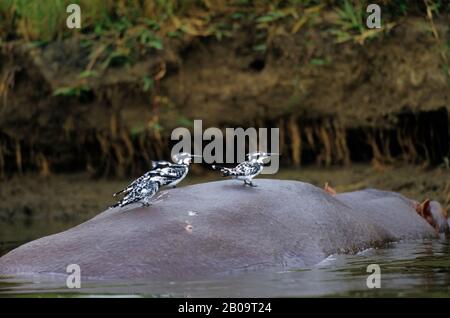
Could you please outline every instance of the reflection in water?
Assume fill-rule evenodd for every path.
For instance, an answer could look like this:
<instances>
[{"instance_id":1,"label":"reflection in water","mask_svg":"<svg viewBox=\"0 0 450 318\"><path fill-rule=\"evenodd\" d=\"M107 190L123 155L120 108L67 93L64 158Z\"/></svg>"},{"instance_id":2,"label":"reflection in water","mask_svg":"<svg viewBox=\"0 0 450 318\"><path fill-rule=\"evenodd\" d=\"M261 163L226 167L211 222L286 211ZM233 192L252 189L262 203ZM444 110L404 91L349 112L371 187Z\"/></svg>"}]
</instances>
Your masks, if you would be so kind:
<instances>
[{"instance_id":1,"label":"reflection in water","mask_svg":"<svg viewBox=\"0 0 450 318\"><path fill-rule=\"evenodd\" d=\"M426 240L395 243L381 249L370 249L355 255L334 255L312 268L291 271L279 270L260 272L249 272L220 279L204 281L170 282L83 282L81 289L74 291L61 286L61 278L50 277L44 281L42 277L20 281L13 277L0 279L0 296L16 296L20 294L31 296L55 296L57 295L91 297L95 296L164 297L284 297L321 296L365 296L369 297L392 296L410 297L415 296L450 296L450 241L430 241ZM366 284L367 274L366 269L369 264L379 264L381 268L381 289L367 289Z\"/></svg>"},{"instance_id":2,"label":"reflection in water","mask_svg":"<svg viewBox=\"0 0 450 318\"><path fill-rule=\"evenodd\" d=\"M85 221L84 219L74 218L70 220L55 220L51 218L43 220L39 219L23 218L25 219L21 219L6 221L0 221L0 256L17 247L33 240L44 236L60 232L68 229ZM90 216L86 214L86 219L90 218Z\"/></svg>"}]
</instances>

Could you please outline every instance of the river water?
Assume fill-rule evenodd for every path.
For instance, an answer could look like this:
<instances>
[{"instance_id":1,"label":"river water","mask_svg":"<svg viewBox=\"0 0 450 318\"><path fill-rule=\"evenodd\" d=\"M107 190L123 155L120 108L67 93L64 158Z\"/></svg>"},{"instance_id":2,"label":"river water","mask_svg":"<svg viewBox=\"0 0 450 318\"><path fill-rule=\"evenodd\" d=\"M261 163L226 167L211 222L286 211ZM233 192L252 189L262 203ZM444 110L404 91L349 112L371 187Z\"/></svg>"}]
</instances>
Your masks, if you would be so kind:
<instances>
[{"instance_id":1,"label":"river water","mask_svg":"<svg viewBox=\"0 0 450 318\"><path fill-rule=\"evenodd\" d=\"M0 297L53 297L57 296L76 297L238 297L310 297L314 296L337 297L350 297L354 296L373 297L450 297L450 242L446 240L421 240L392 243L382 248L366 250L356 255L332 255L312 268L285 271L281 268L260 272L246 272L212 280L179 282L155 282L137 281L129 282L92 281L82 282L81 289L68 289L65 285L65 277L28 278L0 277ZM378 264L380 269L380 288L368 288L366 280L372 281L371 272L366 272L369 264Z\"/></svg>"}]
</instances>

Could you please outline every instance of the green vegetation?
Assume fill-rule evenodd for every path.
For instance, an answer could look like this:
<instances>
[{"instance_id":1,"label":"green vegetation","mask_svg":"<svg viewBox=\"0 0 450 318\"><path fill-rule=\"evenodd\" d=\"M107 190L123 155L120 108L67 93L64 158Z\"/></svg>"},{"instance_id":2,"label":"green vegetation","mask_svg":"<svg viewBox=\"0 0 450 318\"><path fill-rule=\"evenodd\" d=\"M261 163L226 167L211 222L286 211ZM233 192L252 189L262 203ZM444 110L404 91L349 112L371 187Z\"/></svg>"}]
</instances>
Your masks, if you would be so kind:
<instances>
[{"instance_id":1,"label":"green vegetation","mask_svg":"<svg viewBox=\"0 0 450 318\"><path fill-rule=\"evenodd\" d=\"M315 17L326 9L337 12L334 31L339 43L351 39L354 31L362 35L367 31L364 25L365 7L368 1L332 0L327 1L309 0L277 0L273 1L229 0L222 1L216 0L161 0L149 1L127 0L14 0L1 0L0 5L0 38L21 38L28 40L50 41L79 34L94 34L104 36L117 32L123 36L129 29L140 28L139 40L142 44L160 50L164 47L159 39L163 37L200 36L214 35L219 39L230 35L234 29L242 25L254 24L261 29L269 29L275 25L282 23L293 33L298 32L306 23L314 23ZM444 0L427 1L385 0L380 3L383 7L383 18L393 20L397 17L407 15L422 15L428 7L434 15L444 14L450 12L450 5ZM82 31L76 32L65 28L66 6L70 3L78 3L82 9Z\"/></svg>"},{"instance_id":2,"label":"green vegetation","mask_svg":"<svg viewBox=\"0 0 450 318\"><path fill-rule=\"evenodd\" d=\"M92 77L97 77L98 75L99 74L95 71L91 71L87 70L88 71L84 71L79 74L79 77L80 79Z\"/></svg>"},{"instance_id":3,"label":"green vegetation","mask_svg":"<svg viewBox=\"0 0 450 318\"><path fill-rule=\"evenodd\" d=\"M97 51L91 53L93 64L100 61L102 69L132 64L148 51L163 51L165 40L177 38L214 36L218 40L233 36L234 32L241 28L253 27L257 32L257 41L252 48L255 52L266 53L274 34L281 32L296 33L301 32L322 22L326 23L336 43L351 42L363 44L368 40L382 35L395 26L399 19L407 15L427 17L431 30L436 33L432 19L450 13L450 4L445 0L400 1L388 0L381 1L383 25L381 29L367 29L365 25L367 0L331 0L327 1L311 0L277 0L273 1L231 0L157 0L153 1L123 0L4 0L0 2L0 43L9 40L23 39L34 46L41 46L51 41L72 37L78 37L82 45L89 48L98 40L105 44ZM81 6L82 30L70 30L65 27L66 7L69 3L76 3ZM437 37L441 51L443 72L449 74L448 47ZM317 61L311 61L312 65L324 65ZM144 83L144 90L148 90L151 85Z\"/></svg>"},{"instance_id":4,"label":"green vegetation","mask_svg":"<svg viewBox=\"0 0 450 318\"><path fill-rule=\"evenodd\" d=\"M75 97L80 97L90 92L90 88L84 85L79 85L81 86L65 87L61 87L55 90L53 93L54 96L58 96Z\"/></svg>"},{"instance_id":5,"label":"green vegetation","mask_svg":"<svg viewBox=\"0 0 450 318\"><path fill-rule=\"evenodd\" d=\"M349 0L344 0L342 6L337 8L336 12L339 18L337 19L336 24L340 27L334 28L330 31L336 36L336 42L340 43L345 42L353 38L352 32L359 34L363 34L368 30L365 26L364 17L365 13L361 4L361 3L355 6L351 4Z\"/></svg>"},{"instance_id":6,"label":"green vegetation","mask_svg":"<svg viewBox=\"0 0 450 318\"><path fill-rule=\"evenodd\" d=\"M312 58L314 59L311 59L310 64L316 66L325 66L330 64L332 62L328 59L316 58Z\"/></svg>"},{"instance_id":7,"label":"green vegetation","mask_svg":"<svg viewBox=\"0 0 450 318\"><path fill-rule=\"evenodd\" d=\"M280 105L286 116L302 111L311 92L315 90L310 79L327 71L335 71L340 62L334 58L334 45L357 50L359 45L366 45L372 41L375 47L388 36L390 29L412 16L421 23L419 33L434 41L431 52L440 58L440 67L450 80L450 42L439 28L450 13L450 4L444 0L382 0L377 2L382 8L382 28L370 30L366 28L366 7L370 0L93 0L0 0L0 46L7 48L11 43L36 48L37 53L68 51L63 54L46 55L55 59L55 65L64 65L63 76L52 76L53 96L74 101L90 101L95 98L111 106L110 135L97 134L93 137L101 146L101 158L94 164L109 173L116 167L127 167L136 172L138 168L132 164L149 159L138 157L137 153L154 152L159 156L166 147L162 132L165 128L163 116L171 116L171 121L183 126L192 127L192 122L168 95L163 78L178 68L178 58L183 59L184 48L209 41L194 41L200 38L211 38L222 42L226 48L228 42L239 44L244 34L246 42L239 49L245 57L252 55L252 61L243 60L253 72L263 70L263 76L278 76L278 64L272 61L288 55L296 74L285 74L293 78L280 78L280 88L291 79L293 91ZM326 134L327 124L322 127L311 126L303 133L309 140L313 152L317 152L313 134L326 149L317 155L321 163L348 162L343 130L337 126L338 136ZM137 87L140 91L135 103L145 103L149 115L142 116L144 120L128 127L114 104L116 83L126 83L120 90L133 92ZM0 178L2 171L3 153L7 153L9 162L16 160L18 171L22 171L22 145L14 139L10 149L0 143ZM82 29L72 31L66 27L66 5L77 2L81 7ZM6 101L14 83L15 69L6 67L0 82L0 99ZM30 160L43 171L48 171L47 159L36 155ZM369 146L374 154L379 153L378 137L371 137ZM300 131L299 126L288 122L286 131ZM355 78L364 78L365 72L355 69ZM296 152L294 161L300 164L301 152ZM292 51L290 45L301 47L302 51ZM333 160L334 149L338 149L339 157ZM67 60L68 52L77 57ZM71 129L71 118L66 125ZM236 35L236 41L227 41ZM80 137L81 143L89 139ZM129 131L134 144L128 138ZM293 143L298 146L302 139ZM34 153L25 149L23 153ZM229 103L231 108L237 103ZM307 69L299 70L306 65Z\"/></svg>"},{"instance_id":8,"label":"green vegetation","mask_svg":"<svg viewBox=\"0 0 450 318\"><path fill-rule=\"evenodd\" d=\"M143 91L146 92L152 89L153 89L154 85L154 80L151 78L147 76L144 76L142 79L143 87Z\"/></svg>"}]
</instances>

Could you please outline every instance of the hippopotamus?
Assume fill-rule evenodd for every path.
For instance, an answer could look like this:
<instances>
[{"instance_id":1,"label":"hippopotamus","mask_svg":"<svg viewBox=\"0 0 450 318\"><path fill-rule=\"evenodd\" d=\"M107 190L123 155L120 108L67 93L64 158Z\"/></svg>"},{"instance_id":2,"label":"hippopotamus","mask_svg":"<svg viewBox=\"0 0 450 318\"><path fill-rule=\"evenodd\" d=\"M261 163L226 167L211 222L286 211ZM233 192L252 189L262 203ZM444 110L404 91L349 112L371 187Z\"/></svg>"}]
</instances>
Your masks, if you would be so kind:
<instances>
[{"instance_id":1,"label":"hippopotamus","mask_svg":"<svg viewBox=\"0 0 450 318\"><path fill-rule=\"evenodd\" d=\"M84 223L63 232L32 241L17 248L0 258L0 275L21 275L66 274L67 265L78 264L83 277L93 279L134 279L150 281L162 281L187 280L215 277L245 271L252 271L276 268L295 269L313 266L335 253L356 253L365 249L400 240L438 238L440 232L448 232L448 218L439 203L430 201L420 204L397 193L372 189L336 194L328 185L325 190L305 182L269 179L260 179L257 187L244 187L232 180L204 183L160 192L147 208L139 205L120 208L111 208ZM441 214L443 218L433 217L433 213Z\"/></svg>"}]
</instances>

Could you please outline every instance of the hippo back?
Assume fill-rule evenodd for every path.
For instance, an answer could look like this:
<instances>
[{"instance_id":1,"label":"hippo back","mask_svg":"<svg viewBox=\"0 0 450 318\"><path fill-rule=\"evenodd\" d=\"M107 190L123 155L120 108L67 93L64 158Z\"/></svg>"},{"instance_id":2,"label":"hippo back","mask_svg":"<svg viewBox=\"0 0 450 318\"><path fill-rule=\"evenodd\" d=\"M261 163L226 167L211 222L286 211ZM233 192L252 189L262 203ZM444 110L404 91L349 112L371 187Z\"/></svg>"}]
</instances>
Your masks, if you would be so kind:
<instances>
[{"instance_id":1,"label":"hippo back","mask_svg":"<svg viewBox=\"0 0 450 318\"><path fill-rule=\"evenodd\" d=\"M331 254L342 252L356 252L374 245L402 238L420 238L433 236L434 232L421 219L416 217L406 199L397 195L378 195L368 192L356 192L334 197L309 184L295 181L257 180L258 188L243 187L241 183L231 180L196 185L160 192L150 207L130 207L109 209L85 223L61 233L35 240L12 251L0 259L0 274L65 273L68 264L79 264L83 277L164 280L188 279L225 274L239 271L272 267L297 268L316 264Z\"/></svg>"}]
</instances>

